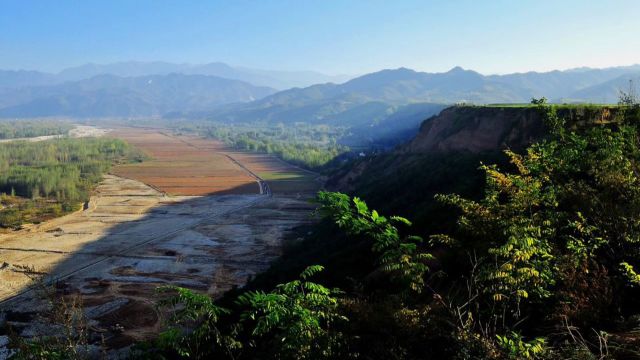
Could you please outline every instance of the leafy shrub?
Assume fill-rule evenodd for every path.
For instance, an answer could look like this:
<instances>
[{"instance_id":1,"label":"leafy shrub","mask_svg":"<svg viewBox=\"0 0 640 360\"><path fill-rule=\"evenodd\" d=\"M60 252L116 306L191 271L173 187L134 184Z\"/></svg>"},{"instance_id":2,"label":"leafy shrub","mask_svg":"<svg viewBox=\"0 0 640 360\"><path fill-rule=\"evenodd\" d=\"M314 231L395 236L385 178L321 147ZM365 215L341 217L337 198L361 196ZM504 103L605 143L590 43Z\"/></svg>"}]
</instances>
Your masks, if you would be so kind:
<instances>
[{"instance_id":1,"label":"leafy shrub","mask_svg":"<svg viewBox=\"0 0 640 360\"><path fill-rule=\"evenodd\" d=\"M228 314L228 310L214 304L214 300L208 295L195 293L191 290L174 286L165 286L157 289L162 293L171 292L173 295L159 302L159 307L172 312L168 321L170 327L161 333L156 343L160 350L172 353L174 352L183 357L197 359L206 358L217 351L230 355L242 346L229 334L224 334L217 326L220 316Z\"/></svg>"},{"instance_id":2,"label":"leafy shrub","mask_svg":"<svg viewBox=\"0 0 640 360\"><path fill-rule=\"evenodd\" d=\"M521 335L515 332L512 332L504 336L496 335L498 344L509 358L516 359L532 359L542 357L546 351L545 345L546 340L542 338L536 338L528 342L524 341Z\"/></svg>"},{"instance_id":3,"label":"leafy shrub","mask_svg":"<svg viewBox=\"0 0 640 360\"><path fill-rule=\"evenodd\" d=\"M404 285L407 290L421 292L424 285L424 275L429 269L425 261L434 259L432 255L421 251L418 246L423 240L420 236L409 236L401 237L397 225L411 226L411 222L405 218L397 216L388 218L381 215L375 210L370 210L364 201L356 197L352 199L345 194L320 191L317 197L317 202L321 204L319 211L324 217L332 219L340 227L346 230L349 235L364 235L372 240L372 250L380 255L378 260L382 270L388 273L395 279Z\"/></svg>"},{"instance_id":4,"label":"leafy shrub","mask_svg":"<svg viewBox=\"0 0 640 360\"><path fill-rule=\"evenodd\" d=\"M274 358L291 359L332 359L338 354L342 345L342 334L334 329L336 323L348 320L337 313L338 301L335 296L340 292L309 281L308 278L323 270L322 266L308 266L300 275L300 279L277 286L274 291L267 293L260 291L248 292L241 295L237 300L240 305L247 308L242 314L242 322L251 324L251 335L263 339L267 339L267 343L274 353Z\"/></svg>"}]
</instances>

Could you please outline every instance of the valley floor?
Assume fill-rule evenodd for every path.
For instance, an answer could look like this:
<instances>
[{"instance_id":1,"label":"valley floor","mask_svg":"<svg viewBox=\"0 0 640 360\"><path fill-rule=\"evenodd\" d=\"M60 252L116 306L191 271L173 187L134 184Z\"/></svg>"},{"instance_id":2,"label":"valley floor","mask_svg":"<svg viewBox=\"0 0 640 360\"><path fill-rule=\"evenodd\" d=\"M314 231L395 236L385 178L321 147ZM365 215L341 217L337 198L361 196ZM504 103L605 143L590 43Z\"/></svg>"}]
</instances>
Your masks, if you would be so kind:
<instances>
[{"instance_id":1,"label":"valley floor","mask_svg":"<svg viewBox=\"0 0 640 360\"><path fill-rule=\"evenodd\" d=\"M125 131L120 129L111 134L132 142L153 157L149 162L114 169L113 173L126 176L107 175L84 210L0 237L0 310L7 312L7 326L21 336L56 334L59 329L46 325L48 320L36 314L47 306L34 289L35 279L41 279L46 284L55 284L56 292L67 295L80 295L89 325L103 335L107 348L116 349L153 336L161 325L161 316L156 313L157 287L168 284L191 288L216 296L233 287L243 285L248 278L264 270L281 252L282 240L294 227L312 221L310 214L313 208L309 201L318 186L311 175L265 155L228 152L218 144L193 138L176 137L151 129ZM184 172L186 162L196 173ZM104 340L96 338L90 340L96 344Z\"/></svg>"}]
</instances>

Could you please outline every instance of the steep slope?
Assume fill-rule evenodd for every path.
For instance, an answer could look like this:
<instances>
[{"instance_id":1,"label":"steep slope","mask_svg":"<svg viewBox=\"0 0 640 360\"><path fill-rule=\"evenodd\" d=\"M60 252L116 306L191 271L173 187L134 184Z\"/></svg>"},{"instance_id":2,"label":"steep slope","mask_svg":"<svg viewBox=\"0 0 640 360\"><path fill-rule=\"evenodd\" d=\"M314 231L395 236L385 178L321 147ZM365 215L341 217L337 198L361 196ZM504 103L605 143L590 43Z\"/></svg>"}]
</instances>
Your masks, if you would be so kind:
<instances>
[{"instance_id":1,"label":"steep slope","mask_svg":"<svg viewBox=\"0 0 640 360\"><path fill-rule=\"evenodd\" d=\"M531 143L543 134L543 123L538 109L531 107L518 108L514 107L476 107L463 106L447 108L438 115L422 123L420 130L414 139L400 149L398 153L404 153L466 152L477 153L507 148L521 148Z\"/></svg>"},{"instance_id":2,"label":"steep slope","mask_svg":"<svg viewBox=\"0 0 640 360\"><path fill-rule=\"evenodd\" d=\"M174 111L205 111L224 104L251 101L272 94L275 90L264 87L258 87L239 81L210 76L173 74L122 78L111 75L103 75L80 81L65 83L53 86L10 89L0 93L0 116L7 117L57 116L61 115L85 117L120 116L158 116Z\"/></svg>"},{"instance_id":3,"label":"steep slope","mask_svg":"<svg viewBox=\"0 0 640 360\"><path fill-rule=\"evenodd\" d=\"M491 153L498 153L505 148L522 148L544 134L544 126L538 109L530 108L486 107L457 106L447 108L438 114L424 121L415 137L392 152L367 158L346 167L332 176L327 183L330 188L346 191L363 190L372 186L384 194L397 187L390 184L397 180L401 182L400 178L422 178L412 175L428 167L422 163L438 158L437 162L449 163L448 157L478 158L478 154ZM390 185L384 191L374 184L384 183L386 178Z\"/></svg>"},{"instance_id":4,"label":"steep slope","mask_svg":"<svg viewBox=\"0 0 640 360\"><path fill-rule=\"evenodd\" d=\"M389 213L411 216L419 228L441 229L452 225L450 219L442 218L441 205L433 201L436 193L456 193L470 197L479 196L484 174L478 169L481 163L508 166L501 150L508 149L518 151L544 136L546 131L542 114L534 107L496 107L458 106L448 108L423 122L417 135L410 141L393 151L364 158L348 164L331 175L327 183L328 188L358 195L372 205ZM558 109L559 115L568 118L575 124L610 121L616 117L616 108L589 106L565 106Z\"/></svg>"}]
</instances>

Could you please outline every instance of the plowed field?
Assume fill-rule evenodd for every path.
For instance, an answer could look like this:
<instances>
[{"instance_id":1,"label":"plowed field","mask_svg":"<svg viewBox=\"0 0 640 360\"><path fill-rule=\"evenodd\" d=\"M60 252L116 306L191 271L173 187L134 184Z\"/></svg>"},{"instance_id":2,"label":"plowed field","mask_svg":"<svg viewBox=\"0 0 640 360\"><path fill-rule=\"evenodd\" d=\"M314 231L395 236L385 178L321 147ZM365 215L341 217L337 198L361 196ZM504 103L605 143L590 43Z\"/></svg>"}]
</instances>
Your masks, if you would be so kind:
<instances>
[{"instance_id":1,"label":"plowed field","mask_svg":"<svg viewBox=\"0 0 640 360\"><path fill-rule=\"evenodd\" d=\"M266 181L274 193L293 194L318 191L319 186L315 179L316 175L286 163L270 155L234 151L227 148L220 141L184 136L177 136L158 130L128 128L114 130L110 135L127 141L147 153L151 159L142 163L118 166L112 170L113 174L143 182L170 195L252 194L261 192L257 177Z\"/></svg>"},{"instance_id":2,"label":"plowed field","mask_svg":"<svg viewBox=\"0 0 640 360\"><path fill-rule=\"evenodd\" d=\"M109 135L123 139L142 150L150 156L149 160L139 164L131 164L119 166L112 170L113 174L143 182L161 191L171 195L249 194L259 193L259 186L256 178L235 163L220 151L223 147L218 143L209 140L206 148L196 146L191 142L199 139L174 136L158 131L151 131L144 129L117 129Z\"/></svg>"}]
</instances>

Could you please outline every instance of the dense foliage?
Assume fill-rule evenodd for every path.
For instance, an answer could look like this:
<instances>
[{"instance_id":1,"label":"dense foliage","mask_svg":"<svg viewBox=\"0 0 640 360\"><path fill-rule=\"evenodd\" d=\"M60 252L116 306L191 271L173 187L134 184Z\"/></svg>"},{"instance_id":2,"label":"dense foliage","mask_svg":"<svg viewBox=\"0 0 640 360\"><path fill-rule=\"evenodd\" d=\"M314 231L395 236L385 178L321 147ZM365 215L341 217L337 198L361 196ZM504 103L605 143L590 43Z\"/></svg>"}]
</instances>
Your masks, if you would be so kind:
<instances>
[{"instance_id":1,"label":"dense foliage","mask_svg":"<svg viewBox=\"0 0 640 360\"><path fill-rule=\"evenodd\" d=\"M323 270L322 266L308 266L300 275L299 279L278 285L272 292L256 291L244 293L238 297L238 304L246 309L241 316L241 320L248 324L251 335L257 337L258 341L251 342L251 346L257 347L259 353L272 352L277 358L306 359L324 358L331 359L340 353L341 341L341 334L334 331L334 324L348 320L337 313L338 301L335 296L341 293L336 289L329 289L322 285L309 281L310 277Z\"/></svg>"},{"instance_id":2,"label":"dense foliage","mask_svg":"<svg viewBox=\"0 0 640 360\"><path fill-rule=\"evenodd\" d=\"M401 237L398 226L412 226L411 222L405 218L399 216L385 217L381 215L375 210L370 210L364 201L356 197L352 199L342 193L319 192L317 200L321 205L319 210L325 218L329 218L336 224L350 235L363 235L370 239L373 243L371 247L375 254L379 254L379 263L381 270L390 274L399 283L405 286L405 290L412 290L416 292L421 292L424 285L424 275L428 269L425 261L434 259L431 254L420 252L418 245L423 242L422 238L414 235Z\"/></svg>"},{"instance_id":3,"label":"dense foliage","mask_svg":"<svg viewBox=\"0 0 640 360\"><path fill-rule=\"evenodd\" d=\"M195 293L188 289L176 287L162 287L161 292L169 292L169 296L160 302L161 308L170 313L166 330L153 342L139 345L133 352L133 357L146 359L169 358L183 358L206 359L212 358L239 359L268 358L273 359L333 359L343 353L345 346L344 336L337 327L348 320L337 312L340 291L309 281L311 277L322 271L324 267L315 265L305 268L297 279L277 286L271 291L248 291L237 297L231 305L234 311L217 305L209 296Z\"/></svg>"},{"instance_id":4,"label":"dense foliage","mask_svg":"<svg viewBox=\"0 0 640 360\"><path fill-rule=\"evenodd\" d=\"M348 151L347 147L338 144L337 140L344 135L346 129L322 125L311 125L299 123L286 126L282 124L275 126L257 125L233 125L207 124L184 126L180 129L184 131L195 131L204 136L215 138L236 149L273 154L288 162L311 169L319 169L344 152Z\"/></svg>"},{"instance_id":5,"label":"dense foliage","mask_svg":"<svg viewBox=\"0 0 640 360\"><path fill-rule=\"evenodd\" d=\"M483 166L486 176L485 196L477 202L455 195L439 196L440 200L458 208L462 212L458 221L460 230L454 239L448 236L435 236L445 241L474 261L466 265L473 270L465 276L472 295L466 312L474 318L470 327L486 336L520 329L545 336L544 328L564 324L588 332L592 329L608 331L630 331L623 324L612 320L637 316L639 309L631 300L637 295L635 269L640 263L640 242L638 222L640 215L640 175L639 108L629 106L613 124L595 125L574 132L551 108L543 107L551 134L550 138L533 145L522 155L506 152L516 171L503 172L495 166ZM602 341L600 333L596 332L597 338L579 345L588 347ZM562 339L557 335L554 342Z\"/></svg>"},{"instance_id":6,"label":"dense foliage","mask_svg":"<svg viewBox=\"0 0 640 360\"><path fill-rule=\"evenodd\" d=\"M20 141L0 144L0 193L5 194L1 196L0 219L0 227L15 227L26 221L40 221L44 217L56 216L77 208L80 202L87 201L91 190L101 179L103 174L107 172L112 164L119 162L142 161L144 155L121 140L100 138L73 139L66 138L39 142Z\"/></svg>"},{"instance_id":7,"label":"dense foliage","mask_svg":"<svg viewBox=\"0 0 640 360\"><path fill-rule=\"evenodd\" d=\"M0 139L28 138L33 137L53 135L63 135L68 133L73 127L73 125L67 122L59 121L49 121L45 120L35 121L0 121Z\"/></svg>"}]
</instances>

